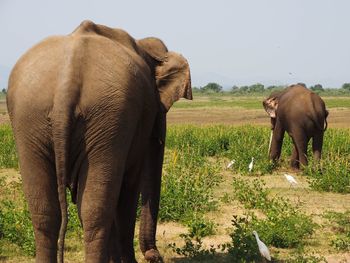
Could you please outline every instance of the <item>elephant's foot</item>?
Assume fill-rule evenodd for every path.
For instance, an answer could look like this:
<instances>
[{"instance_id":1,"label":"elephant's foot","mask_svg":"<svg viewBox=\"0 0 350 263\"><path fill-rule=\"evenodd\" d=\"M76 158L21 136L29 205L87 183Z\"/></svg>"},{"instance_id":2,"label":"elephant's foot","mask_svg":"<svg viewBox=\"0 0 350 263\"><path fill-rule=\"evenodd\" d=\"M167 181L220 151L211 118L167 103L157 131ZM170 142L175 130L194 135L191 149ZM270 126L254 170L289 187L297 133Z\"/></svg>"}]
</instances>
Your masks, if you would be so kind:
<instances>
[{"instance_id":1,"label":"elephant's foot","mask_svg":"<svg viewBox=\"0 0 350 263\"><path fill-rule=\"evenodd\" d=\"M146 251L144 255L145 255L145 259L151 263L162 263L164 262L158 250L154 249L150 249Z\"/></svg>"},{"instance_id":2,"label":"elephant's foot","mask_svg":"<svg viewBox=\"0 0 350 263\"><path fill-rule=\"evenodd\" d=\"M43 247L39 247L37 244L36 253L36 263L44 263L49 262L56 263L57 261L57 250L55 249L50 249Z\"/></svg>"}]
</instances>

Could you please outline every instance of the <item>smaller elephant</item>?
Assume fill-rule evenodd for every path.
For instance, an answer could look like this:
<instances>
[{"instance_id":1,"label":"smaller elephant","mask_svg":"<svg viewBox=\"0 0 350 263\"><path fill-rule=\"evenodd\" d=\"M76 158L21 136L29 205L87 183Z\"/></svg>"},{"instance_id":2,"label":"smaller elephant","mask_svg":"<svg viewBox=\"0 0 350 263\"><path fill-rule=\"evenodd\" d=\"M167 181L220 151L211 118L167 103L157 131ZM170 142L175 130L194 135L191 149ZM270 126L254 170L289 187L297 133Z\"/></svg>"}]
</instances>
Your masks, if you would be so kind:
<instances>
[{"instance_id":1,"label":"smaller elephant","mask_svg":"<svg viewBox=\"0 0 350 263\"><path fill-rule=\"evenodd\" d=\"M298 84L292 85L279 92L272 93L268 98L263 101L263 106L265 110L271 118L271 136L269 150L269 158L276 162L280 157L282 144L285 131L289 134L292 139L294 146L293 152L291 158L291 166L295 169L300 169L300 163L303 167L308 164L307 155L307 145L312 137L312 144L314 159L319 162L321 156L324 133L327 128L327 120L328 112L326 109L324 101L316 94L302 85Z\"/></svg>"}]
</instances>

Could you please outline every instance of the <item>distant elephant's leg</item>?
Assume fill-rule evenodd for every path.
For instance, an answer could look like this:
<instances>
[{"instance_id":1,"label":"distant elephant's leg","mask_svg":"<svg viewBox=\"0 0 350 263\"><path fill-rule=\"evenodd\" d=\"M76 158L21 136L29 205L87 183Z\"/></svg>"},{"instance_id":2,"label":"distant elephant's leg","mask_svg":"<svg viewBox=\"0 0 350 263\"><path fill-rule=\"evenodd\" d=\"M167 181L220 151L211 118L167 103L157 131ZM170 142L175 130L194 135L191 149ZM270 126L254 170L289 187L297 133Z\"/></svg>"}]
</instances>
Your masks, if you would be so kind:
<instances>
[{"instance_id":1,"label":"distant elephant's leg","mask_svg":"<svg viewBox=\"0 0 350 263\"><path fill-rule=\"evenodd\" d=\"M124 166L118 165L117 158L113 161L108 158L112 154L107 152L102 151L98 153L92 153L96 157L88 159L87 173L79 175L78 200L77 200L79 212L82 222L84 234L85 252L85 262L92 263L108 262L108 244L110 237L121 184ZM103 156L103 159L98 156Z\"/></svg>"},{"instance_id":2,"label":"distant elephant's leg","mask_svg":"<svg viewBox=\"0 0 350 263\"><path fill-rule=\"evenodd\" d=\"M319 133L318 133L313 137L312 144L314 160L318 163L321 158L321 154L323 145L323 141L324 133L323 131Z\"/></svg>"},{"instance_id":3,"label":"distant elephant's leg","mask_svg":"<svg viewBox=\"0 0 350 263\"><path fill-rule=\"evenodd\" d=\"M55 173L54 162L48 157L41 156L41 150L33 146L31 142L25 141L27 142L17 142L19 146L18 147L21 174L23 181L23 188L31 216L35 235L36 257L36 263L53 263L57 262L57 248L58 234L61 222L61 218L60 207L57 190L57 182Z\"/></svg>"},{"instance_id":4,"label":"distant elephant's leg","mask_svg":"<svg viewBox=\"0 0 350 263\"><path fill-rule=\"evenodd\" d=\"M299 156L297 148L295 143L293 141L293 150L291 158L291 167L295 169L299 169Z\"/></svg>"},{"instance_id":5,"label":"distant elephant's leg","mask_svg":"<svg viewBox=\"0 0 350 263\"><path fill-rule=\"evenodd\" d=\"M272 140L270 152L270 159L277 161L280 157L281 153L281 149L283 141L285 130L282 124L279 119L277 119L275 125L273 132Z\"/></svg>"},{"instance_id":6,"label":"distant elephant's leg","mask_svg":"<svg viewBox=\"0 0 350 263\"><path fill-rule=\"evenodd\" d=\"M299 157L299 165L306 166L308 162L307 157L307 146L309 139L310 138L307 138L302 129L298 129L298 130L293 131L293 139L297 148L298 153Z\"/></svg>"}]
</instances>

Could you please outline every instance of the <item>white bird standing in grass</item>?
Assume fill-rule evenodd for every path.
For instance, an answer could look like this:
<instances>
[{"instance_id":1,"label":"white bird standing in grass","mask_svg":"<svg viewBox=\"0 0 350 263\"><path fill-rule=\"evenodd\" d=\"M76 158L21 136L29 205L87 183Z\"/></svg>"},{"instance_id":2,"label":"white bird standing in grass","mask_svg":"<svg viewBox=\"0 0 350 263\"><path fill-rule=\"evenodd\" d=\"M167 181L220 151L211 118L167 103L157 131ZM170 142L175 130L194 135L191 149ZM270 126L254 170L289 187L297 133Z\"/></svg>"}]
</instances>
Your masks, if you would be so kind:
<instances>
[{"instance_id":1,"label":"white bird standing in grass","mask_svg":"<svg viewBox=\"0 0 350 263\"><path fill-rule=\"evenodd\" d=\"M235 159L234 159L230 161L226 168L229 169L231 167L233 167L231 166L235 163Z\"/></svg>"},{"instance_id":2,"label":"white bird standing in grass","mask_svg":"<svg viewBox=\"0 0 350 263\"><path fill-rule=\"evenodd\" d=\"M270 253L268 248L260 239L257 232L255 231L253 231L253 235L255 236L258 246L259 251L262 257L268 260L269 261L271 261L271 258Z\"/></svg>"},{"instance_id":3,"label":"white bird standing in grass","mask_svg":"<svg viewBox=\"0 0 350 263\"><path fill-rule=\"evenodd\" d=\"M250 173L253 169L254 161L254 157L252 157L252 159L248 167Z\"/></svg>"},{"instance_id":4,"label":"white bird standing in grass","mask_svg":"<svg viewBox=\"0 0 350 263\"><path fill-rule=\"evenodd\" d=\"M298 183L292 175L284 174L285 177L291 185L295 185L298 184Z\"/></svg>"}]
</instances>

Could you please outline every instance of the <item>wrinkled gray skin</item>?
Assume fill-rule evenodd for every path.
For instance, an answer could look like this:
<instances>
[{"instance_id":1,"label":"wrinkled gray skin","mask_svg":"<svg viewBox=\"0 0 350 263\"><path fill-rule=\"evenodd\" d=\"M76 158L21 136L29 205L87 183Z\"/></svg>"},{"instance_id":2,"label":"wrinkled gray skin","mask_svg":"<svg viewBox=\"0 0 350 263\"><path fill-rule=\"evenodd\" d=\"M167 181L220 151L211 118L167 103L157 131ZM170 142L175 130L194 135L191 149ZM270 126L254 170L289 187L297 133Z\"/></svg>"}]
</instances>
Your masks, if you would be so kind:
<instances>
[{"instance_id":1,"label":"wrinkled gray skin","mask_svg":"<svg viewBox=\"0 0 350 263\"><path fill-rule=\"evenodd\" d=\"M175 101L181 98L192 99L189 65L184 57L169 51L160 39L148 38L136 41L124 31L84 21L71 35L49 37L25 53L17 63L10 76L7 103L17 147L25 195L28 202L35 234L36 250L36 262L57 262L57 249L59 262L63 262L64 237L67 223L67 204L65 192L66 186L71 190L73 200L77 205L84 232L85 262L136 262L133 244L137 201L141 191L142 199L140 246L146 258L152 261L161 260L155 242L166 125L166 113Z\"/></svg>"},{"instance_id":2,"label":"wrinkled gray skin","mask_svg":"<svg viewBox=\"0 0 350 263\"><path fill-rule=\"evenodd\" d=\"M268 98L263 101L264 108L271 118L271 126L273 133L269 155L271 159L275 161L279 159L281 153L281 149L285 131L289 134L293 141L294 147L291 159L291 166L296 169L300 169L300 164L304 166L307 165L307 144L312 137L312 146L314 158L317 162L321 157L324 132L327 127L327 120L328 112L322 99L316 94L301 85L293 85L281 91L271 94Z\"/></svg>"}]
</instances>

